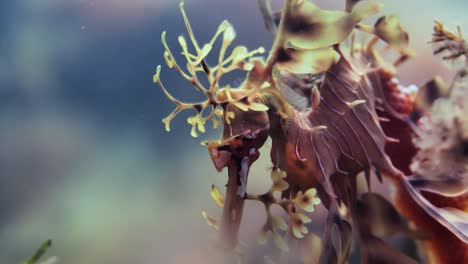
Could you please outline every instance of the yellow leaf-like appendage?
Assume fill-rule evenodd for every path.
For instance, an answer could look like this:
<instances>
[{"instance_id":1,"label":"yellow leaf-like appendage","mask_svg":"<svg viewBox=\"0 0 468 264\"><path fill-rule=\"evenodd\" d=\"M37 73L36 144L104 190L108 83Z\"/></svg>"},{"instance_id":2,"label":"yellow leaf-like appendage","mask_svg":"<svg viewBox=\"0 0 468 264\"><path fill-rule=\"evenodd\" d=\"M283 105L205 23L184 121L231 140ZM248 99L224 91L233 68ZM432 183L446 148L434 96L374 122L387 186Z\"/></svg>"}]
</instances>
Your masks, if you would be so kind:
<instances>
[{"instance_id":1,"label":"yellow leaf-like appendage","mask_svg":"<svg viewBox=\"0 0 468 264\"><path fill-rule=\"evenodd\" d=\"M222 208L224 207L224 199L223 197L215 185L212 185L210 194L218 206Z\"/></svg>"},{"instance_id":2,"label":"yellow leaf-like appendage","mask_svg":"<svg viewBox=\"0 0 468 264\"><path fill-rule=\"evenodd\" d=\"M161 41L165 49L164 56L164 60L169 68L173 68L199 92L205 96L207 100L196 103L185 103L178 100L172 96L164 86L160 78L161 69L159 65L156 73L153 77L153 81L159 85L167 98L175 104L175 108L170 115L163 119L166 131L170 131L171 122L174 117L183 110L192 109L196 111L195 115L188 118L187 121L192 127L191 132L192 137L198 137L199 133L204 133L206 130L205 125L208 120L212 121L214 129L218 127L224 122L229 123L229 119L233 118L232 114L226 112L226 105L233 104L243 111L253 110L254 111L265 111L269 108L259 103L244 103L248 97L257 91L244 92L245 95L238 98L233 98L230 86L220 87L219 82L222 76L235 70L240 70L251 71L256 66L248 61L254 56L265 52L265 48L259 48L250 52L245 46L235 47L232 52L228 54L228 49L236 37L236 32L229 22L223 21L219 26L211 41L200 46L196 39L184 9L184 5L182 2L179 7L185 23L188 35L187 39L183 36L178 36L178 42L182 50L186 63L180 64L177 62L166 41L166 32L161 33ZM219 51L218 61L216 66L210 67L205 61L207 57L213 50L214 42L222 35L222 45ZM197 75L202 71L207 77L210 86L206 87L200 81ZM238 90L242 89L246 90L250 88L234 88ZM192 47L196 52L191 52Z\"/></svg>"},{"instance_id":3,"label":"yellow leaf-like appendage","mask_svg":"<svg viewBox=\"0 0 468 264\"><path fill-rule=\"evenodd\" d=\"M208 215L206 211L202 211L202 216L206 221L208 225L212 227L216 230L220 229L219 228L219 224L217 220L212 217Z\"/></svg>"}]
</instances>

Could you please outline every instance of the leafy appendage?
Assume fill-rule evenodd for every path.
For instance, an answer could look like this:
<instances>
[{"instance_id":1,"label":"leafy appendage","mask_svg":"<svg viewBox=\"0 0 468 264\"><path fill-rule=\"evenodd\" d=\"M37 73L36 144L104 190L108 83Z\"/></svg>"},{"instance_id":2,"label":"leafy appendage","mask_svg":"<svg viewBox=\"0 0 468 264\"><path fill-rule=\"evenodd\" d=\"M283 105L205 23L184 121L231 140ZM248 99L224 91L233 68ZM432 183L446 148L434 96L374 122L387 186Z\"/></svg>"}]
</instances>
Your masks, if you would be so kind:
<instances>
[{"instance_id":1,"label":"leafy appendage","mask_svg":"<svg viewBox=\"0 0 468 264\"><path fill-rule=\"evenodd\" d=\"M164 58L166 63L169 68L175 68L180 75L193 85L196 90L206 96L206 100L196 103L185 103L178 100L170 94L163 84L160 78L161 66L158 66L153 81L159 85L166 96L170 100L175 104L175 109L163 120L166 130L170 132L170 125L173 118L182 111L188 109L194 109L196 114L187 118L187 122L192 126L191 135L196 138L199 133L205 133L205 125L208 120L211 120L215 129L225 122L229 123L229 120L234 117L232 112L228 112L225 107L229 104L233 104L242 110L264 111L268 109L265 105L254 102L249 102L247 97L258 91L256 89L248 88L232 88L228 86L220 87L219 82L222 76L235 70L251 71L255 66L248 61L254 56L265 52L264 48L261 47L250 52L245 46L236 46L227 57L228 49L235 38L236 34L234 29L229 22L224 21L219 25L218 29L210 42L200 46L195 37L185 12L183 3L180 3L180 9L186 26L190 41L196 52L190 53L187 41L184 36L179 36L178 40L186 61L186 72L176 60L166 41L166 32L163 32L161 37L162 43L165 49ZM206 58L213 48L214 43L222 34L222 44L219 53L218 61L216 66L211 67L206 63ZM205 87L199 79L197 74L201 72L205 74L208 80L209 87ZM243 90L243 93L232 94L233 89L238 90Z\"/></svg>"},{"instance_id":2,"label":"leafy appendage","mask_svg":"<svg viewBox=\"0 0 468 264\"><path fill-rule=\"evenodd\" d=\"M452 32L444 28L443 24L439 21L435 21L432 43L434 44L434 54L442 54L442 59L447 60L455 60L463 57L466 63L468 51L468 45L462 35L461 27L459 25L457 28L457 33Z\"/></svg>"},{"instance_id":3,"label":"leafy appendage","mask_svg":"<svg viewBox=\"0 0 468 264\"><path fill-rule=\"evenodd\" d=\"M291 234L298 239L302 239L309 233L306 224L312 220L306 215L295 210L300 208L308 212L313 212L315 206L321 203L320 199L316 197L317 191L314 187L303 193L299 192L293 198L287 199L277 199L274 195L275 191L281 193L289 188L289 184L285 181L286 173L277 168L273 168L271 172L272 185L269 191L260 195L246 194L245 200L252 200L261 202L264 206L266 215L266 221L261 230L257 241L260 245L266 243L270 234L276 247L285 252L289 252L289 246L284 237L280 231L286 231L285 236L289 238ZM289 223L281 217L272 215L271 208L274 205L278 205L286 212L290 220ZM223 207L224 201L216 186L212 186L211 195L217 205ZM217 230L219 221L207 215L205 211L201 213L209 225L212 226Z\"/></svg>"},{"instance_id":4,"label":"leafy appendage","mask_svg":"<svg viewBox=\"0 0 468 264\"><path fill-rule=\"evenodd\" d=\"M356 28L363 32L372 34L374 36L368 41L363 39L362 43L357 43L355 40L355 36L353 33L351 40L351 45L350 49L352 58L363 57L370 61L372 66L377 67L385 66L391 73L395 73L396 70L391 67L394 66L398 66L414 56L414 51L409 48L409 33L403 28L397 15L387 15L379 18L373 26L361 24L357 25ZM393 50L399 53L399 57L389 65L384 58L384 53L389 50ZM376 45L380 42L384 43L383 47L379 50L376 49Z\"/></svg>"}]
</instances>

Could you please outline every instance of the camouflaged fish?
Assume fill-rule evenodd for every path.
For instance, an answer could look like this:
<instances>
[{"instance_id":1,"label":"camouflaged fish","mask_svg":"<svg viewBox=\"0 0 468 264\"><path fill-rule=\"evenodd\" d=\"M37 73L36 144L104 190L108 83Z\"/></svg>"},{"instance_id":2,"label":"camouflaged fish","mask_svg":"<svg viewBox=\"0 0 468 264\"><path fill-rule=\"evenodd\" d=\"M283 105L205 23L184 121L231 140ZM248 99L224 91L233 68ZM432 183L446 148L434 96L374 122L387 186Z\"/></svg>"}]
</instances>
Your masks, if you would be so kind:
<instances>
[{"instance_id":1,"label":"camouflaged fish","mask_svg":"<svg viewBox=\"0 0 468 264\"><path fill-rule=\"evenodd\" d=\"M408 137L412 135L417 126L411 118L417 89L413 86L403 87L396 78L396 67L411 57L413 53L409 48L409 38L395 15L380 17L373 26L364 24L363 20L378 13L382 9L382 4L366 1L347 1L345 11L323 10L308 0L286 0L280 12L274 12L268 0L259 0L259 6L267 28L274 38L274 43L266 58L258 56L265 52L264 47L251 51L242 45L229 49L236 36L234 29L227 21L222 22L211 41L202 45L196 40L182 3L181 8L192 48L183 35L178 38L186 63L177 63L166 41L166 33L161 34L166 64L175 69L206 98L205 102L185 103L173 98L160 79L160 66L153 79L175 105L174 111L162 121L169 132L171 119L184 110L196 111L187 121L192 125L192 137L206 131L206 122L211 121L214 127L223 126L222 140L205 142L216 169L220 171L226 168L229 175L225 197L214 187L211 194L224 210L220 221L203 214L209 224L219 228L224 247L232 250L238 243L238 235L245 199L263 202L268 218L261 231L261 241L265 242L267 234L271 235L276 246L286 252L290 248L284 237L299 239L302 260L311 263L347 263L354 233L360 246L362 263L417 263L413 259L386 244L383 238L399 231L415 239L428 239L431 231L410 228L398 211L413 221L419 217L408 213L397 200L397 209L384 198L370 190L371 175L376 175L381 182L383 174L397 187L397 195L409 200L411 205L445 228L460 241L462 255L466 257L466 220L463 213L438 209L421 194L422 188L443 188L434 181L415 176L409 178L404 175L416 150L409 144L408 165L402 166L394 156L387 153L386 146L397 143L403 136L396 134L397 139L387 136L382 124L394 120L409 128ZM259 195L250 194L247 189L249 169L259 156L259 150L270 137L273 187L266 193ZM329 211L323 239L307 231L306 225L311 219L301 211L311 212L321 202ZM234 70L243 70L248 73L245 79L238 87L220 86L220 79ZM397 51L400 55L394 62L387 62L375 47L379 42L387 48ZM213 51L214 44L218 39L222 42L218 60L211 66L206 56ZM284 209L290 220L289 226L281 217L272 215L270 208L274 203ZM355 44L356 33L372 35L368 43ZM466 174L457 174L449 179L464 182ZM364 175L368 190L364 192L359 175ZM206 75L208 82L204 84L198 77L200 73ZM450 189L451 194L458 195L465 189ZM281 200L274 196L274 192L281 192ZM456 224L447 220L458 216ZM312 241L317 241L310 247L302 246ZM462 124L462 134L467 132Z\"/></svg>"}]
</instances>

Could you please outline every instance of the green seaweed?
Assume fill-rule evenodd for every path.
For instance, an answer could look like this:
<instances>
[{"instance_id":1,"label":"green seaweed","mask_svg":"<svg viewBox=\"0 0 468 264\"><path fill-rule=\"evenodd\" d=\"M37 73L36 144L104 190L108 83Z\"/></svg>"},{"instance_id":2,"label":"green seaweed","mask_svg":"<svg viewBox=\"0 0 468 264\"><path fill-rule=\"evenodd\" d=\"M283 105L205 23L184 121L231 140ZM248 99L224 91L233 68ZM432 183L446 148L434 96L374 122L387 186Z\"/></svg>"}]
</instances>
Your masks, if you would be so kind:
<instances>
[{"instance_id":1,"label":"green seaweed","mask_svg":"<svg viewBox=\"0 0 468 264\"><path fill-rule=\"evenodd\" d=\"M36 264L46 253L50 248L52 245L52 239L51 241L50 239L41 244L41 245L36 251L27 261L23 262L23 264Z\"/></svg>"}]
</instances>

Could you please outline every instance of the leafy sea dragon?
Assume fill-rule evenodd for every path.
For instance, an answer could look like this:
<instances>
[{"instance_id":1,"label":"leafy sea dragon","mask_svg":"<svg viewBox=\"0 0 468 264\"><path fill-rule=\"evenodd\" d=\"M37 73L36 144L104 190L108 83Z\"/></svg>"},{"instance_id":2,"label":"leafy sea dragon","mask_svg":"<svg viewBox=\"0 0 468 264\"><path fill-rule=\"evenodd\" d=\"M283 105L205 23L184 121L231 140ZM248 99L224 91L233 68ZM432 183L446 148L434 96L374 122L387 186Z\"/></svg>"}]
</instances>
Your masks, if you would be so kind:
<instances>
[{"instance_id":1,"label":"leafy sea dragon","mask_svg":"<svg viewBox=\"0 0 468 264\"><path fill-rule=\"evenodd\" d=\"M392 224L409 234L418 234L404 225L398 214L389 203L374 194L361 195L358 191L357 175L363 171L369 183L372 169L381 181L381 174L406 183L403 173L393 165L384 149L386 142L396 141L384 135L376 109L382 104L380 91L376 90L367 70L355 66L353 57L348 56L341 45L356 29L373 34L393 46L398 46L404 34L397 26L396 31L378 22L374 28L363 24L362 20L378 12L383 5L373 2L365 2L355 5L357 1L347 1L347 11L332 11L322 10L307 0L286 0L282 10L272 22L267 19L267 26L274 35L274 43L266 59L255 56L266 52L262 47L250 52L243 45L228 50L235 37L235 31L227 21L223 21L211 41L201 46L197 41L181 3L180 7L194 52L190 52L186 39L182 35L178 39L187 63L186 70L177 63L166 41L166 32L162 34L165 61L170 68L174 68L201 93L206 96L206 100L198 103L181 103L169 93L160 79L161 66L157 68L154 80L175 105L174 111L163 120L168 131L172 119L180 112L187 109L195 109L195 115L188 118L188 123L192 125L192 137L205 130L205 123L210 120L214 127L223 126L222 140L205 142L217 171L227 168L229 174L225 199L218 199L224 208L220 226L224 247L232 250L236 245L245 199L259 200L263 202L269 215L269 206L274 203L282 205L301 232L293 232L299 239L307 219L296 213L295 207L311 197L307 195L316 191L319 199L329 211L324 246L319 258L321 263L344 263L349 253L353 227L361 245L361 254L364 262L372 263L383 258L394 263L415 263L410 258L386 245L375 233L372 223L364 223L361 216L366 212L375 212L377 207L384 207L394 215ZM286 172L285 183L281 188L276 188L288 202L277 201L271 193L259 196L250 195L246 189L249 169L259 156L259 151L269 136L272 140L271 159L273 165L272 176L277 183L281 183L281 172ZM299 94L307 97L305 103L300 108L286 96L290 81L306 75L306 89L298 89ZM223 75L238 69L247 71L247 77L239 87L221 86L219 81ZM219 37L222 41L218 60L213 67L205 60ZM200 72L207 77L208 85L203 84L198 77ZM338 213L343 204L348 208L348 216ZM278 227L285 226L276 218L268 217ZM405 60L409 55L403 51L397 64ZM259 1L262 7L269 9L266 1ZM274 237L276 244L283 248L281 240ZM263 12L264 17L268 18L270 12ZM275 233L270 223L268 231Z\"/></svg>"}]
</instances>

